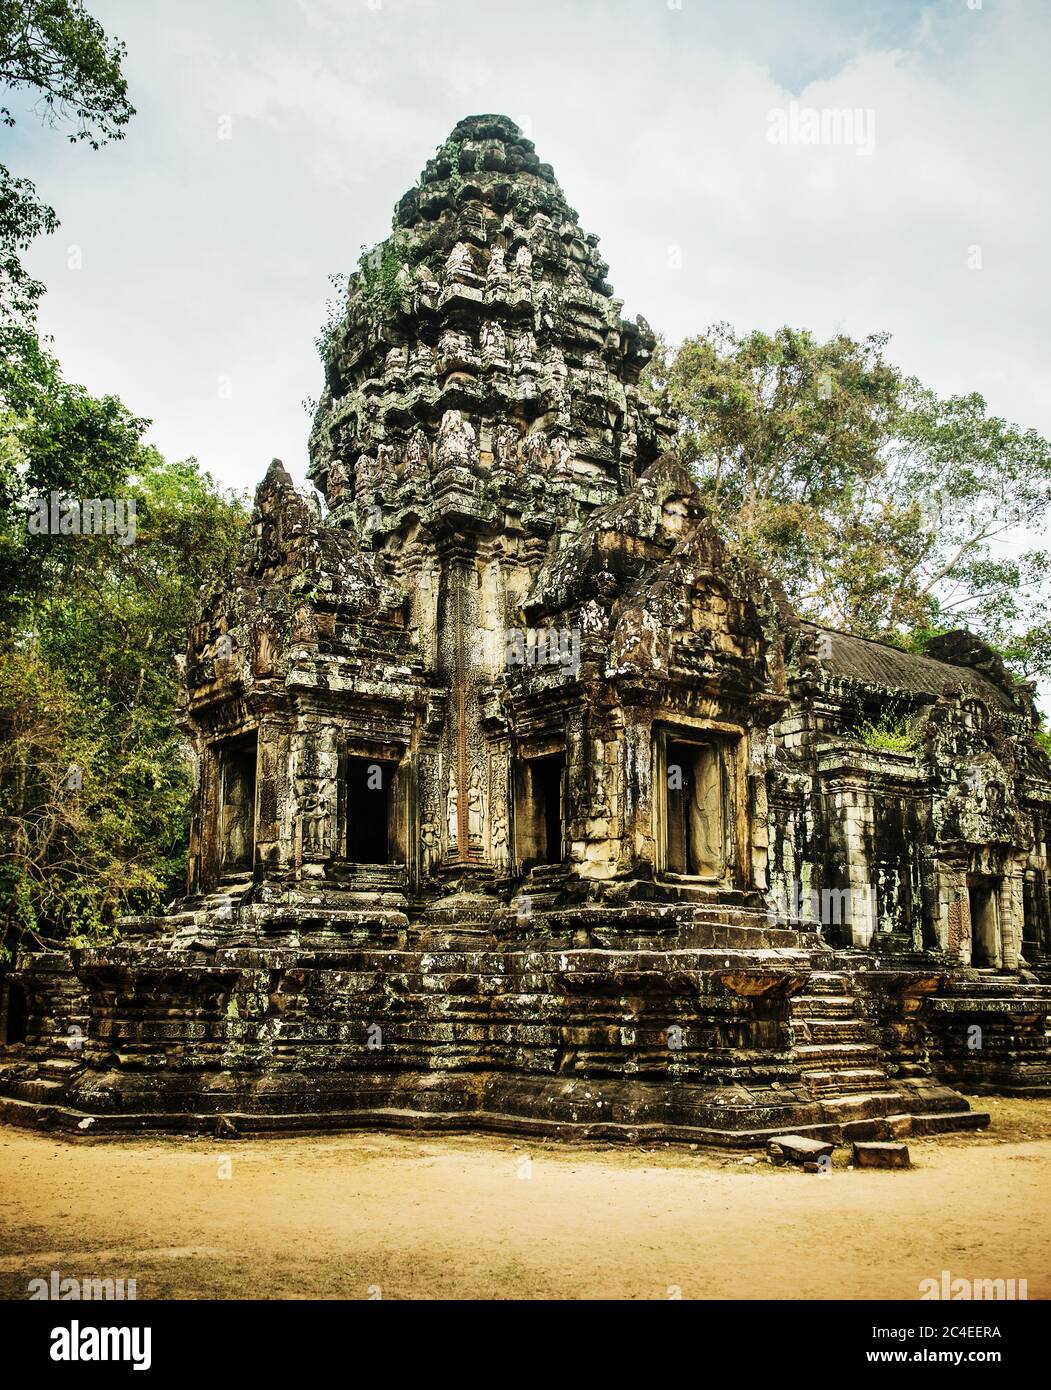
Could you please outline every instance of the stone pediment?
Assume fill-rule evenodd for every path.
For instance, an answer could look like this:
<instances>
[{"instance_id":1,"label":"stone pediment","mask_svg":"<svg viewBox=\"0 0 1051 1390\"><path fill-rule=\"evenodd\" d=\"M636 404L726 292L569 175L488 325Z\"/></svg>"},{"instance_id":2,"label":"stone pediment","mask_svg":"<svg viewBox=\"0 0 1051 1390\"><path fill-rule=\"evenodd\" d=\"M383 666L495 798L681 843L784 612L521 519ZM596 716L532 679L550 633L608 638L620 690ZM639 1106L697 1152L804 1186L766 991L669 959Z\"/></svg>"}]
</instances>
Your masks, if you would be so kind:
<instances>
[{"instance_id":1,"label":"stone pediment","mask_svg":"<svg viewBox=\"0 0 1051 1390\"><path fill-rule=\"evenodd\" d=\"M374 556L362 550L354 533L327 525L310 502L296 491L280 460L274 460L259 488L240 560L232 576L204 607L202 619L191 632L184 677L192 699L234 684L244 687L256 679L287 675L289 648L324 650L331 656L362 646L378 646L393 656L403 641L403 596L379 574Z\"/></svg>"},{"instance_id":2,"label":"stone pediment","mask_svg":"<svg viewBox=\"0 0 1051 1390\"><path fill-rule=\"evenodd\" d=\"M959 843L975 846L999 845L1026 847L1032 840L1030 827L1020 812L1012 778L993 753L987 751L976 756L959 770L959 780L937 809L936 820L939 840L944 843Z\"/></svg>"},{"instance_id":3,"label":"stone pediment","mask_svg":"<svg viewBox=\"0 0 1051 1390\"><path fill-rule=\"evenodd\" d=\"M527 612L563 613L596 595L608 603L668 557L685 529L702 517L699 493L688 467L668 454L647 467L622 497L593 513L580 530L555 551L542 568L524 605Z\"/></svg>"}]
</instances>

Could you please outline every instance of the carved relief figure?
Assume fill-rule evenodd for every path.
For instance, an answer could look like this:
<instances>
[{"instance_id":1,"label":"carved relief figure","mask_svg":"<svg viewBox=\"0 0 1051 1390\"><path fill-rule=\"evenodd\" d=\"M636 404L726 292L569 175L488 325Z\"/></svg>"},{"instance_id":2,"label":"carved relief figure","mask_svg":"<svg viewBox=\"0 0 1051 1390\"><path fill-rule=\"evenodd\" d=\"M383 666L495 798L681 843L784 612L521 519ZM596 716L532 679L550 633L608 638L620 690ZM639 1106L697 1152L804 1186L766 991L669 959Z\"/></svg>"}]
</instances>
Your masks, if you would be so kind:
<instances>
[{"instance_id":1,"label":"carved relief figure","mask_svg":"<svg viewBox=\"0 0 1051 1390\"><path fill-rule=\"evenodd\" d=\"M452 329L447 329L441 336L438 347L440 371L447 371L477 367L477 362L471 340L466 334Z\"/></svg>"},{"instance_id":2,"label":"carved relief figure","mask_svg":"<svg viewBox=\"0 0 1051 1390\"><path fill-rule=\"evenodd\" d=\"M692 778L690 791L693 813L688 817L691 857L696 872L707 875L717 875L722 872L724 846L723 805L720 764L717 757L699 759Z\"/></svg>"},{"instance_id":3,"label":"carved relief figure","mask_svg":"<svg viewBox=\"0 0 1051 1390\"><path fill-rule=\"evenodd\" d=\"M945 801L940 819L940 838L944 841L957 840L974 844L1024 844L1028 837L1010 781L1003 767L992 753L985 753L974 759L951 794Z\"/></svg>"},{"instance_id":4,"label":"carved relief figure","mask_svg":"<svg viewBox=\"0 0 1051 1390\"><path fill-rule=\"evenodd\" d=\"M564 473L571 472L571 467L573 455L566 439L562 436L555 436L551 442L551 462L556 471Z\"/></svg>"},{"instance_id":5,"label":"carved relief figure","mask_svg":"<svg viewBox=\"0 0 1051 1390\"><path fill-rule=\"evenodd\" d=\"M527 471L534 472L546 472L550 462L550 450L548 440L544 431L536 430L527 435L524 442L524 454Z\"/></svg>"},{"instance_id":6,"label":"carved relief figure","mask_svg":"<svg viewBox=\"0 0 1051 1390\"><path fill-rule=\"evenodd\" d=\"M456 280L474 275L474 265L470 248L465 242L458 242L450 253L446 263L446 272L449 279Z\"/></svg>"},{"instance_id":7,"label":"carved relief figure","mask_svg":"<svg viewBox=\"0 0 1051 1390\"><path fill-rule=\"evenodd\" d=\"M520 471L521 462L520 458L521 442L521 435L519 430L511 425L503 425L497 430L494 440L494 457L498 465L508 471L516 473Z\"/></svg>"},{"instance_id":8,"label":"carved relief figure","mask_svg":"<svg viewBox=\"0 0 1051 1390\"><path fill-rule=\"evenodd\" d=\"M505 253L502 247L497 246L492 250L487 270L487 281L491 287L503 285L508 279L506 264Z\"/></svg>"},{"instance_id":9,"label":"carved relief figure","mask_svg":"<svg viewBox=\"0 0 1051 1390\"><path fill-rule=\"evenodd\" d=\"M393 447L387 444L380 444L377 448L374 472L374 480L378 485L394 479L396 471L396 455Z\"/></svg>"},{"instance_id":10,"label":"carved relief figure","mask_svg":"<svg viewBox=\"0 0 1051 1390\"><path fill-rule=\"evenodd\" d=\"M416 427L411 435L407 446L406 457L406 476L415 481L423 481L429 477L429 444L426 436L420 427Z\"/></svg>"},{"instance_id":11,"label":"carved relief figure","mask_svg":"<svg viewBox=\"0 0 1051 1390\"><path fill-rule=\"evenodd\" d=\"M303 782L299 798L299 816L301 827L301 841L304 855L320 855L326 852L328 810L327 799L320 784L315 782Z\"/></svg>"},{"instance_id":12,"label":"carved relief figure","mask_svg":"<svg viewBox=\"0 0 1051 1390\"><path fill-rule=\"evenodd\" d=\"M467 792L468 847L473 850L481 850L483 846L485 811L486 799L480 770L476 765L471 772Z\"/></svg>"},{"instance_id":13,"label":"carved relief figure","mask_svg":"<svg viewBox=\"0 0 1051 1390\"><path fill-rule=\"evenodd\" d=\"M509 842L507 817L502 811L497 810L493 812L492 823L492 855L495 862L500 863L506 862Z\"/></svg>"},{"instance_id":14,"label":"carved relief figure","mask_svg":"<svg viewBox=\"0 0 1051 1390\"><path fill-rule=\"evenodd\" d=\"M513 341L512 354L517 369L521 370L527 366L535 370L539 367L535 337L532 332L527 331L518 335Z\"/></svg>"},{"instance_id":15,"label":"carved relief figure","mask_svg":"<svg viewBox=\"0 0 1051 1390\"><path fill-rule=\"evenodd\" d=\"M458 410L449 410L444 413L439 432L438 447L438 457L439 467L472 466L476 459L476 436L473 428Z\"/></svg>"},{"instance_id":16,"label":"carved relief figure","mask_svg":"<svg viewBox=\"0 0 1051 1390\"><path fill-rule=\"evenodd\" d=\"M375 488L376 476L376 462L370 455L363 453L358 458L355 469L355 497L359 500L371 500L371 495Z\"/></svg>"},{"instance_id":17,"label":"carved relief figure","mask_svg":"<svg viewBox=\"0 0 1051 1390\"><path fill-rule=\"evenodd\" d=\"M330 505L336 505L347 492L350 484L350 469L343 459L337 458L333 462L328 474L326 492Z\"/></svg>"},{"instance_id":18,"label":"carved relief figure","mask_svg":"<svg viewBox=\"0 0 1051 1390\"><path fill-rule=\"evenodd\" d=\"M495 321L486 321L482 326L480 338L482 352L491 358L501 359L505 356L506 335L501 325Z\"/></svg>"},{"instance_id":19,"label":"carved relief figure","mask_svg":"<svg viewBox=\"0 0 1051 1390\"><path fill-rule=\"evenodd\" d=\"M458 793L454 771L450 768L448 789L446 801L446 815L448 838L448 854L453 855L458 854L459 826Z\"/></svg>"}]
</instances>

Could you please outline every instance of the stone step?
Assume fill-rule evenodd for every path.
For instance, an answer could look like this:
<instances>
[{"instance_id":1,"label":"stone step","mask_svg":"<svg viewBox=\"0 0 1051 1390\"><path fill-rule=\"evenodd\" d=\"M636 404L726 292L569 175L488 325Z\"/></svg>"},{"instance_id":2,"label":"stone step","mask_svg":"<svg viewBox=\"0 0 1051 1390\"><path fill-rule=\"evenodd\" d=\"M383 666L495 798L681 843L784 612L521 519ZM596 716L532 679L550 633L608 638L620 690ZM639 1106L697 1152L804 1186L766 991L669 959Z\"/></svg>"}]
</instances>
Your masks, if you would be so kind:
<instances>
[{"instance_id":1,"label":"stone step","mask_svg":"<svg viewBox=\"0 0 1051 1390\"><path fill-rule=\"evenodd\" d=\"M911 1166L908 1147L905 1143L888 1141L867 1141L853 1143L853 1160L856 1168L881 1168L886 1169L907 1168Z\"/></svg>"},{"instance_id":2,"label":"stone step","mask_svg":"<svg viewBox=\"0 0 1051 1390\"><path fill-rule=\"evenodd\" d=\"M812 1016L808 1017L793 1017L791 1025L793 1039L802 1044L859 1043L874 1043L871 1026L860 1020L844 1016L828 1017Z\"/></svg>"},{"instance_id":3,"label":"stone step","mask_svg":"<svg viewBox=\"0 0 1051 1390\"><path fill-rule=\"evenodd\" d=\"M12 1098L29 1102L57 1103L64 1095L67 1084L60 1081L35 1077L24 1077L4 1082L4 1093Z\"/></svg>"},{"instance_id":4,"label":"stone step","mask_svg":"<svg viewBox=\"0 0 1051 1390\"><path fill-rule=\"evenodd\" d=\"M793 1015L801 1018L856 1019L856 998L851 995L830 995L797 995L791 1001Z\"/></svg>"},{"instance_id":5,"label":"stone step","mask_svg":"<svg viewBox=\"0 0 1051 1390\"><path fill-rule=\"evenodd\" d=\"M901 1097L896 1092L880 1088L869 1090L821 1097L822 1110L827 1114L835 1116L839 1123L870 1119L875 1116L891 1116L900 1109Z\"/></svg>"},{"instance_id":6,"label":"stone step","mask_svg":"<svg viewBox=\"0 0 1051 1390\"><path fill-rule=\"evenodd\" d=\"M831 1158L835 1146L832 1142L794 1134L778 1136L769 1140L767 1146L768 1154L772 1163L777 1167L789 1162L802 1166L816 1163L818 1159L827 1160Z\"/></svg>"},{"instance_id":7,"label":"stone step","mask_svg":"<svg viewBox=\"0 0 1051 1390\"><path fill-rule=\"evenodd\" d=\"M817 1067L850 1067L868 1065L880 1066L880 1049L872 1042L834 1042L830 1043L802 1044L793 1048L793 1055L798 1059L805 1074Z\"/></svg>"},{"instance_id":8,"label":"stone step","mask_svg":"<svg viewBox=\"0 0 1051 1390\"><path fill-rule=\"evenodd\" d=\"M888 1078L882 1068L846 1068L842 1069L818 1070L803 1072L803 1079L814 1094L820 1096L839 1094L857 1094L884 1091L888 1083Z\"/></svg>"},{"instance_id":9,"label":"stone step","mask_svg":"<svg viewBox=\"0 0 1051 1390\"><path fill-rule=\"evenodd\" d=\"M850 976L844 972L832 972L816 971L811 974L808 985L807 993L811 995L831 995L840 996L850 994Z\"/></svg>"}]
</instances>

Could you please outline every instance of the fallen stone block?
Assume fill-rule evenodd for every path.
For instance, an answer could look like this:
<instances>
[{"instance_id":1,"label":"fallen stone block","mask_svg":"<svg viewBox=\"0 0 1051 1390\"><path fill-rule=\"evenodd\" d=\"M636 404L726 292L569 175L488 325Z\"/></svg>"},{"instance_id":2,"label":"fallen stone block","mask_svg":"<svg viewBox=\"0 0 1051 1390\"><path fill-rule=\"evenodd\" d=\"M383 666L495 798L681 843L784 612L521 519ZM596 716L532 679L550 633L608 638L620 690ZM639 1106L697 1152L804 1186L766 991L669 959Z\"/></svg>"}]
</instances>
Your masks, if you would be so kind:
<instances>
[{"instance_id":1,"label":"fallen stone block","mask_svg":"<svg viewBox=\"0 0 1051 1390\"><path fill-rule=\"evenodd\" d=\"M831 1142L818 1140L798 1135L784 1135L768 1140L768 1155L775 1165L780 1166L788 1162L805 1166L809 1164L814 1165L809 1171L818 1171L818 1160L832 1156L835 1145Z\"/></svg>"},{"instance_id":2,"label":"fallen stone block","mask_svg":"<svg viewBox=\"0 0 1051 1390\"><path fill-rule=\"evenodd\" d=\"M909 1168L911 1164L907 1145L902 1143L870 1141L872 1142L858 1142L853 1145L854 1165L860 1168Z\"/></svg>"}]
</instances>

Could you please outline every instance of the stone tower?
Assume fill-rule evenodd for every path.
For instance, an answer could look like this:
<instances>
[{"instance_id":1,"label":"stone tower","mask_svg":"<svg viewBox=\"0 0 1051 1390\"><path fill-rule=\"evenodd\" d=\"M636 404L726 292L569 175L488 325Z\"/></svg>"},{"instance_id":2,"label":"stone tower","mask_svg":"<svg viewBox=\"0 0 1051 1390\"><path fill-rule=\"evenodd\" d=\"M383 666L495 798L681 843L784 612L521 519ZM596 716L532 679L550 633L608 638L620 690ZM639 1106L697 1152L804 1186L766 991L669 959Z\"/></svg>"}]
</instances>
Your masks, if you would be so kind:
<instances>
[{"instance_id":1,"label":"stone tower","mask_svg":"<svg viewBox=\"0 0 1051 1390\"><path fill-rule=\"evenodd\" d=\"M763 885L763 834L751 831L763 793L750 778L756 745L785 702L785 646L799 628L772 583L729 558L701 510L689 472L665 454L672 427L639 397L639 378L655 344L647 324L623 320L592 234L583 232L549 168L506 117L480 116L461 121L396 210L391 237L361 258L342 313L325 337L326 384L311 436L311 473L329 506L323 523L276 464L260 488L251 544L233 587L223 588L190 645L185 716L203 768L190 887L204 892L250 880L255 904L301 897L336 908L408 910L410 921L468 931L500 927L502 907L528 917L535 906L660 896L676 901L751 900ZM686 761L666 770L671 744Z\"/></svg>"},{"instance_id":2,"label":"stone tower","mask_svg":"<svg viewBox=\"0 0 1051 1390\"><path fill-rule=\"evenodd\" d=\"M418 746L415 770L421 877L443 876L467 886L506 879L514 864L511 750L498 684L510 665L537 661L538 652L525 612L539 569L551 549L627 490L661 449L661 424L638 397L638 378L655 342L645 324L623 321L593 234L584 233L552 174L514 124L501 116L462 120L397 207L391 238L366 255L351 284L346 313L328 338L326 386L312 436L312 476L327 495L331 524L347 528L374 558L379 572L406 600L406 620L429 683L430 708ZM540 638L564 664L579 663L580 621Z\"/></svg>"}]
</instances>

